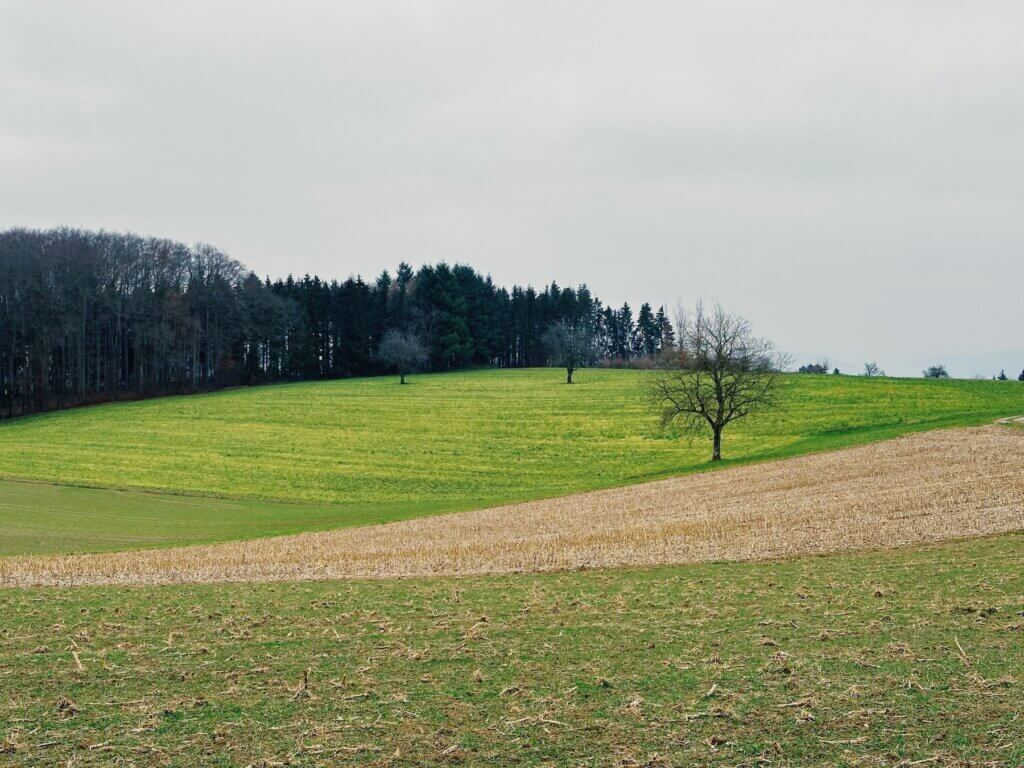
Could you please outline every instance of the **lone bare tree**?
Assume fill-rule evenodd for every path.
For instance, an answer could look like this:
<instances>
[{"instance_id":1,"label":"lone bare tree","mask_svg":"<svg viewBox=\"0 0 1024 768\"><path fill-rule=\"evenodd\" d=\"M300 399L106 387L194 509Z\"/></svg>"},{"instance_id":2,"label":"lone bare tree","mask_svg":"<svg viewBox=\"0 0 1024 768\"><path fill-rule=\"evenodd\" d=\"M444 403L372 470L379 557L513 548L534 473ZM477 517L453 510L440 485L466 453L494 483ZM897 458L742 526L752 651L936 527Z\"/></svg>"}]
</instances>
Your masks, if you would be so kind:
<instances>
[{"instance_id":1,"label":"lone bare tree","mask_svg":"<svg viewBox=\"0 0 1024 768\"><path fill-rule=\"evenodd\" d=\"M885 371L881 369L877 363L872 361L872 362L865 363L864 369L862 376L871 378L874 377L885 377L886 375Z\"/></svg>"},{"instance_id":2,"label":"lone bare tree","mask_svg":"<svg viewBox=\"0 0 1024 768\"><path fill-rule=\"evenodd\" d=\"M405 378L407 374L420 368L428 360L428 352L426 347L417 335L409 331L389 330L383 337L378 352L378 357L386 364L398 371L400 378L400 384L406 384Z\"/></svg>"},{"instance_id":3,"label":"lone bare tree","mask_svg":"<svg viewBox=\"0 0 1024 768\"><path fill-rule=\"evenodd\" d=\"M566 368L567 376L567 384L572 384L575 370L592 362L595 350L595 333L590 325L582 321L561 320L553 324L544 335L543 340L551 361L558 365Z\"/></svg>"},{"instance_id":4,"label":"lone bare tree","mask_svg":"<svg viewBox=\"0 0 1024 768\"><path fill-rule=\"evenodd\" d=\"M782 383L781 371L788 360L776 351L771 341L754 336L749 322L716 304L709 310L699 304L692 315L680 314L678 348L660 357L657 368L642 379L649 403L658 412L663 428L678 422L689 434L698 434L709 428L713 441L712 462L721 460L722 432L729 423L759 411L777 407Z\"/></svg>"}]
</instances>

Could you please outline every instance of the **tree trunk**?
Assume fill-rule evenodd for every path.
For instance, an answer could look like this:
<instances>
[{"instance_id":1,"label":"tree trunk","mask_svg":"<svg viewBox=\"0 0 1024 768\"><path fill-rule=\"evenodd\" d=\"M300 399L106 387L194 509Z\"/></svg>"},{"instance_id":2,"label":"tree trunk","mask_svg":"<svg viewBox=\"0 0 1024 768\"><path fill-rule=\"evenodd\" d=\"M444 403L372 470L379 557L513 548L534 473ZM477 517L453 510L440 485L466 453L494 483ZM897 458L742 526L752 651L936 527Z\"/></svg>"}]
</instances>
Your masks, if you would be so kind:
<instances>
[{"instance_id":1,"label":"tree trunk","mask_svg":"<svg viewBox=\"0 0 1024 768\"><path fill-rule=\"evenodd\" d=\"M712 461L721 461L721 441L722 427L713 427L713 452Z\"/></svg>"},{"instance_id":2,"label":"tree trunk","mask_svg":"<svg viewBox=\"0 0 1024 768\"><path fill-rule=\"evenodd\" d=\"M403 372L400 372L400 384L404 385L406 383L405 379L405 375L407 375Z\"/></svg>"},{"instance_id":3,"label":"tree trunk","mask_svg":"<svg viewBox=\"0 0 1024 768\"><path fill-rule=\"evenodd\" d=\"M570 367L567 370L567 384L573 384L573 379L574 369Z\"/></svg>"}]
</instances>

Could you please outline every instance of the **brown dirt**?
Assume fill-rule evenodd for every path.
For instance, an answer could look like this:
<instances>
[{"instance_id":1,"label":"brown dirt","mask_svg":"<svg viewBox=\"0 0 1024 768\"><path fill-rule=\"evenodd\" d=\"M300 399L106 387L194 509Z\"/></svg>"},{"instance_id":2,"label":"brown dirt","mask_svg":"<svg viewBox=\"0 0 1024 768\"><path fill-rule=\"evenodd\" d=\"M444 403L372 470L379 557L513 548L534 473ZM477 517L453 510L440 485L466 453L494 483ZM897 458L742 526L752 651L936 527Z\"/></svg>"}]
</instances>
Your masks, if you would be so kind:
<instances>
[{"instance_id":1,"label":"brown dirt","mask_svg":"<svg viewBox=\"0 0 1024 768\"><path fill-rule=\"evenodd\" d=\"M718 560L752 560L920 544L1024 529L1024 430L991 426L926 432L866 446L567 497L381 525L267 539L152 551L70 556L13 557L0 559L0 586L211 582L432 576L671 564Z\"/></svg>"}]
</instances>

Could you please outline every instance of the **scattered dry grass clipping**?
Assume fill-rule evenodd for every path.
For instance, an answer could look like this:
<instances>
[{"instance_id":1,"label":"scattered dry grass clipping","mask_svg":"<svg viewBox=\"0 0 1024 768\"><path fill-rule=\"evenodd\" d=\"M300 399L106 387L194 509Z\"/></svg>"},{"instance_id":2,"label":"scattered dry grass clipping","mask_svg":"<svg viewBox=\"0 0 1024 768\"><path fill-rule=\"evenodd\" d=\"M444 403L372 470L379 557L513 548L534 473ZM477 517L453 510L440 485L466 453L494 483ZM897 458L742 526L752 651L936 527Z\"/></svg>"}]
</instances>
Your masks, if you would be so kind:
<instances>
[{"instance_id":1,"label":"scattered dry grass clipping","mask_svg":"<svg viewBox=\"0 0 1024 768\"><path fill-rule=\"evenodd\" d=\"M889 547L1000 533L1024 528L1024 431L997 426L927 432L856 448L548 500L376 526L222 544L140 552L0 559L0 584L10 586L251 581L478 574L620 566L644 566L720 560L749 560Z\"/></svg>"}]
</instances>

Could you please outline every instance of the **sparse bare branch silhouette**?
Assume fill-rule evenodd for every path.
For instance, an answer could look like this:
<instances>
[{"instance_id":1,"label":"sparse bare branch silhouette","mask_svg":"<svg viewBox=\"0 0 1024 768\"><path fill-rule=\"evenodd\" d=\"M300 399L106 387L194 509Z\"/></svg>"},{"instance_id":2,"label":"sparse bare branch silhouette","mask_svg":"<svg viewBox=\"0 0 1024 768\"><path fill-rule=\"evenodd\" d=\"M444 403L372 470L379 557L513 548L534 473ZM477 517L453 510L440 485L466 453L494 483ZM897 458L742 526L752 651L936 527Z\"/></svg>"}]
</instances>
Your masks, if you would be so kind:
<instances>
[{"instance_id":1,"label":"sparse bare branch silhouette","mask_svg":"<svg viewBox=\"0 0 1024 768\"><path fill-rule=\"evenodd\" d=\"M699 303L694 313L677 313L678 346L660 357L657 369L644 377L643 382L648 402L658 414L663 427L678 423L686 433L695 434L710 431L713 445L712 461L722 460L722 433L727 425L752 414L778 406L783 378L781 372L787 361L769 340L754 336L750 322L716 304L709 310Z\"/></svg>"}]
</instances>

